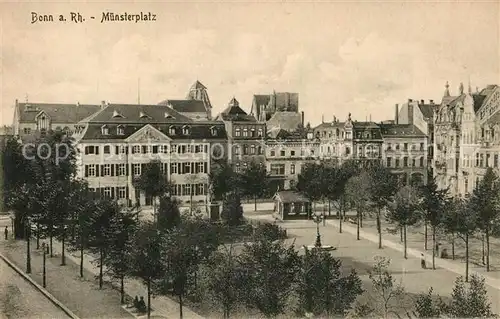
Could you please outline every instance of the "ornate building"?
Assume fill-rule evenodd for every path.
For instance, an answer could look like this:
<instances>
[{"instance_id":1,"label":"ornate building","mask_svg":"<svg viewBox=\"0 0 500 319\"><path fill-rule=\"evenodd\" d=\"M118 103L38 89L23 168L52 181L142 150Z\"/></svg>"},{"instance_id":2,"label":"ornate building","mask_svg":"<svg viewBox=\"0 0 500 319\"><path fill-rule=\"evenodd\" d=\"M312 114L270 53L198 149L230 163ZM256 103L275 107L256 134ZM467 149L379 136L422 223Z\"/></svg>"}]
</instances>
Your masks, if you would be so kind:
<instances>
[{"instance_id":1,"label":"ornate building","mask_svg":"<svg viewBox=\"0 0 500 319\"><path fill-rule=\"evenodd\" d=\"M173 100L169 99L158 103L161 105L165 105L173 109L181 114L186 116L195 121L204 121L212 119L212 106L207 92L207 88L197 80L191 87L186 97L186 99L182 100Z\"/></svg>"},{"instance_id":2,"label":"ornate building","mask_svg":"<svg viewBox=\"0 0 500 319\"><path fill-rule=\"evenodd\" d=\"M335 164L339 164L343 161L353 156L353 125L350 114L346 122L340 122L334 115L332 122L325 122L314 128L314 135L320 142L320 155L321 159Z\"/></svg>"}]
</instances>

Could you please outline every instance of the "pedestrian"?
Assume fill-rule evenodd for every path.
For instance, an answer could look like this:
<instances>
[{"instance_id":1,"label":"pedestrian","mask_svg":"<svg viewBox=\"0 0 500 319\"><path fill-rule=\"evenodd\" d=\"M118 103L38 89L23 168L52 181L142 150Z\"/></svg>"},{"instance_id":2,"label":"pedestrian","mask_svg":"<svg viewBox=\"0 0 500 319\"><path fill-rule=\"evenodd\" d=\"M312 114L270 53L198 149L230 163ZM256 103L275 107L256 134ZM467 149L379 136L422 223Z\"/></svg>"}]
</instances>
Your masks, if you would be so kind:
<instances>
[{"instance_id":1,"label":"pedestrian","mask_svg":"<svg viewBox=\"0 0 500 319\"><path fill-rule=\"evenodd\" d=\"M139 309L139 299L137 295L136 295L134 299L133 303L134 309L135 307L138 311Z\"/></svg>"},{"instance_id":2,"label":"pedestrian","mask_svg":"<svg viewBox=\"0 0 500 319\"><path fill-rule=\"evenodd\" d=\"M144 313L145 313L147 309L146 306L144 299L143 295L142 297L141 295L139 302L139 306L138 308L139 312Z\"/></svg>"},{"instance_id":3,"label":"pedestrian","mask_svg":"<svg viewBox=\"0 0 500 319\"><path fill-rule=\"evenodd\" d=\"M5 240L8 240L8 228L9 227L5 226L4 235L5 233Z\"/></svg>"},{"instance_id":4,"label":"pedestrian","mask_svg":"<svg viewBox=\"0 0 500 319\"><path fill-rule=\"evenodd\" d=\"M440 244L436 242L435 251L435 256L437 256L438 258L439 254L439 248Z\"/></svg>"},{"instance_id":5,"label":"pedestrian","mask_svg":"<svg viewBox=\"0 0 500 319\"><path fill-rule=\"evenodd\" d=\"M423 253L421 253L421 265L422 269L426 269L426 264L425 257Z\"/></svg>"}]
</instances>

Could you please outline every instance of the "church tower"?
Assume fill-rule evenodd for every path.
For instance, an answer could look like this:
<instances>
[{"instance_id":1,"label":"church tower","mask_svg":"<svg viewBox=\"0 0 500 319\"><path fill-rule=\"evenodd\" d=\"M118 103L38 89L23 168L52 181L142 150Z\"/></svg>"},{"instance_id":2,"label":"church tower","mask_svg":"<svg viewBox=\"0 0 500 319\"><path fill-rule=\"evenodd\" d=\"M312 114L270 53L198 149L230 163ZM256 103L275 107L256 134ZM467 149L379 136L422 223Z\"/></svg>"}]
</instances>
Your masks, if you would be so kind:
<instances>
[{"instance_id":1,"label":"church tower","mask_svg":"<svg viewBox=\"0 0 500 319\"><path fill-rule=\"evenodd\" d=\"M186 97L186 100L196 100L201 101L204 103L206 111L208 115L208 117L209 121L212 117L211 114L212 108L207 91L207 88L201 83L197 80L191 87Z\"/></svg>"}]
</instances>

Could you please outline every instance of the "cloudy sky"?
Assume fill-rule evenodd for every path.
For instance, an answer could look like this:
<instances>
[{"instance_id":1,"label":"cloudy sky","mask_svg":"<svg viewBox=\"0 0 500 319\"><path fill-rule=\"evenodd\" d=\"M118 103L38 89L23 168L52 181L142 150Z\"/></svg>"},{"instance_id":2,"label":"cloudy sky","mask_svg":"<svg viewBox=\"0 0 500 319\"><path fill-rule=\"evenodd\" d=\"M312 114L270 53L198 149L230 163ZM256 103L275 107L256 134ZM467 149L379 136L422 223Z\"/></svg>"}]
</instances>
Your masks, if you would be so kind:
<instances>
[{"instance_id":1,"label":"cloudy sky","mask_svg":"<svg viewBox=\"0 0 500 319\"><path fill-rule=\"evenodd\" d=\"M394 117L394 103L402 103L409 98L441 101L446 80L450 82L452 93L456 93L460 82L467 86L470 77L473 89L493 83L500 83L500 1L476 3L470 2L410 3L396 2L374 3L251 3L199 3L130 4L123 3L0 3L1 96L0 123L11 124L15 99L37 102L98 103L103 99L112 103L137 103L138 77L140 82L141 103L156 103L167 98L184 98L190 85L198 79L207 87L216 113L222 110L234 95L249 112L253 94L281 91L299 92L300 109L306 112L306 120L314 124L320 123L323 115L329 122L334 115L344 120L350 111L355 119L365 120L369 113L377 121ZM120 13L150 12L157 15L157 22L116 22L100 23L102 12ZM60 15L78 11L88 20L81 24L57 22L31 23L31 13Z\"/></svg>"}]
</instances>

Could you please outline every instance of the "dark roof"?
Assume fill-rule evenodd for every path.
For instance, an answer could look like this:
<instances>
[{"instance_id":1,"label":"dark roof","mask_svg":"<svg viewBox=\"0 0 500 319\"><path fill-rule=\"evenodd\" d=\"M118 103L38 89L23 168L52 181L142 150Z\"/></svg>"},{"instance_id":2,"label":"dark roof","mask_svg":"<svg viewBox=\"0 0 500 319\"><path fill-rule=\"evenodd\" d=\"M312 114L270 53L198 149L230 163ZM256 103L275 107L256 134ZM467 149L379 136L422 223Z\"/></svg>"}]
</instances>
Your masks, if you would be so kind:
<instances>
[{"instance_id":1,"label":"dark roof","mask_svg":"<svg viewBox=\"0 0 500 319\"><path fill-rule=\"evenodd\" d=\"M264 95L260 94L258 95L254 95L253 99L253 103L257 105L268 105L268 104L270 100L270 95Z\"/></svg>"},{"instance_id":2,"label":"dark roof","mask_svg":"<svg viewBox=\"0 0 500 319\"><path fill-rule=\"evenodd\" d=\"M441 105L447 105L451 103L449 102L451 102L457 98L457 96L444 96L442 100Z\"/></svg>"},{"instance_id":3,"label":"dark roof","mask_svg":"<svg viewBox=\"0 0 500 319\"><path fill-rule=\"evenodd\" d=\"M201 113L206 112L206 108L204 102L200 100L194 100L190 99L188 100L167 100L160 103L158 104L163 105L167 105L174 109L175 111L183 113L187 113L194 112Z\"/></svg>"},{"instance_id":4,"label":"dark roof","mask_svg":"<svg viewBox=\"0 0 500 319\"><path fill-rule=\"evenodd\" d=\"M341 122L335 121L337 122L328 122L322 123L313 129L315 129L315 130L331 128L333 127L336 128L340 127L344 127L345 123L346 122Z\"/></svg>"},{"instance_id":5,"label":"dark roof","mask_svg":"<svg viewBox=\"0 0 500 319\"><path fill-rule=\"evenodd\" d=\"M432 104L419 104L419 108L425 118L429 118L429 119L433 118L434 115L434 111L436 107L436 105Z\"/></svg>"},{"instance_id":6,"label":"dark roof","mask_svg":"<svg viewBox=\"0 0 500 319\"><path fill-rule=\"evenodd\" d=\"M378 129L379 127L377 123L373 122L361 122L355 121L353 122L352 122L354 130L355 129L359 129L374 128Z\"/></svg>"},{"instance_id":7,"label":"dark roof","mask_svg":"<svg viewBox=\"0 0 500 319\"><path fill-rule=\"evenodd\" d=\"M37 115L43 111L48 115L53 123L76 123L101 109L101 105L77 104L42 103L31 103L17 103L17 109L19 116L19 122L24 123L34 123Z\"/></svg>"},{"instance_id":8,"label":"dark roof","mask_svg":"<svg viewBox=\"0 0 500 319\"><path fill-rule=\"evenodd\" d=\"M413 124L379 124L379 125L381 129L382 136L400 137L413 136L419 136L424 137L426 136L418 127Z\"/></svg>"},{"instance_id":9,"label":"dark roof","mask_svg":"<svg viewBox=\"0 0 500 319\"><path fill-rule=\"evenodd\" d=\"M197 80L191 87L190 90L203 89L207 89L202 83Z\"/></svg>"},{"instance_id":10,"label":"dark roof","mask_svg":"<svg viewBox=\"0 0 500 319\"><path fill-rule=\"evenodd\" d=\"M239 102L233 97L231 101L229 103L227 108L223 111L221 113L217 118L219 118L225 121L237 121L252 122L256 122L255 116L249 115L239 106Z\"/></svg>"},{"instance_id":11,"label":"dark roof","mask_svg":"<svg viewBox=\"0 0 500 319\"><path fill-rule=\"evenodd\" d=\"M271 129L278 127L290 131L296 130L302 123L302 114L295 112L276 112L267 122L267 127Z\"/></svg>"},{"instance_id":12,"label":"dark roof","mask_svg":"<svg viewBox=\"0 0 500 319\"><path fill-rule=\"evenodd\" d=\"M282 190L284 191L279 191L275 193L275 198L280 200L280 201L285 203L300 202L310 202L310 200L302 194L294 191L288 190Z\"/></svg>"},{"instance_id":13,"label":"dark roof","mask_svg":"<svg viewBox=\"0 0 500 319\"><path fill-rule=\"evenodd\" d=\"M81 121L85 123L145 123L166 123L181 122L186 123L193 122L191 119L168 107L163 105L149 105L127 104L108 104L106 107L93 115Z\"/></svg>"},{"instance_id":14,"label":"dark roof","mask_svg":"<svg viewBox=\"0 0 500 319\"><path fill-rule=\"evenodd\" d=\"M219 122L211 122L203 123L195 122L193 123L150 124L167 136L175 140L185 139L189 140L196 139L226 139L227 137L224 124ZM102 128L103 124L89 123L82 138L84 140L122 140L127 138L149 123L116 124L118 123L106 124L109 134L105 135L102 134ZM182 135L182 127L187 125L190 129L190 135ZM121 124L124 130L124 135L117 135L117 127ZM171 127L175 128L176 132L174 135L170 134L170 129ZM216 130L216 136L212 135L211 129L213 126Z\"/></svg>"},{"instance_id":15,"label":"dark roof","mask_svg":"<svg viewBox=\"0 0 500 319\"><path fill-rule=\"evenodd\" d=\"M485 95L475 94L473 95L472 95L474 102L474 112L476 112L480 109L483 104L483 103L486 98L486 96Z\"/></svg>"}]
</instances>

